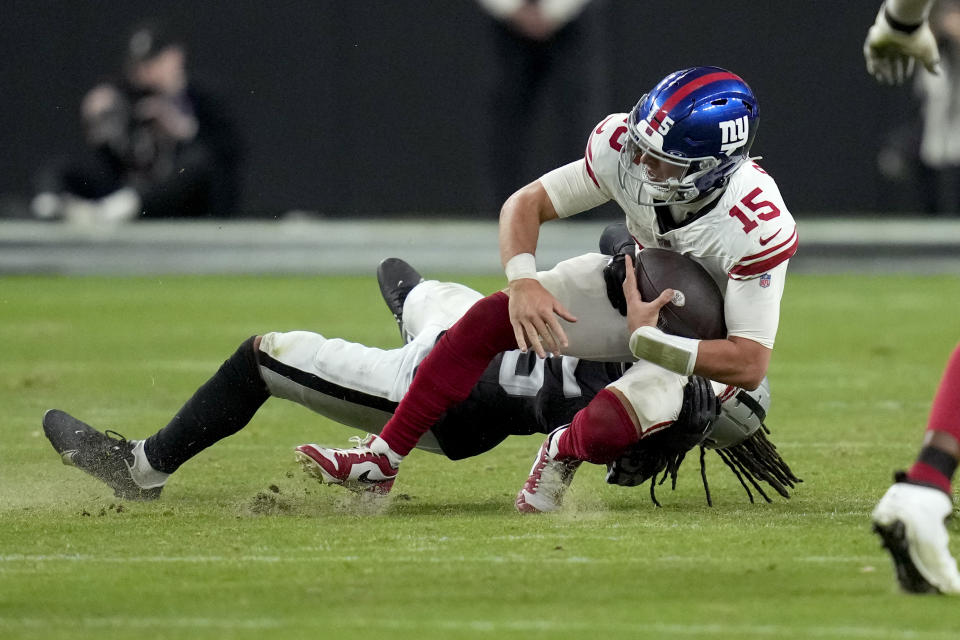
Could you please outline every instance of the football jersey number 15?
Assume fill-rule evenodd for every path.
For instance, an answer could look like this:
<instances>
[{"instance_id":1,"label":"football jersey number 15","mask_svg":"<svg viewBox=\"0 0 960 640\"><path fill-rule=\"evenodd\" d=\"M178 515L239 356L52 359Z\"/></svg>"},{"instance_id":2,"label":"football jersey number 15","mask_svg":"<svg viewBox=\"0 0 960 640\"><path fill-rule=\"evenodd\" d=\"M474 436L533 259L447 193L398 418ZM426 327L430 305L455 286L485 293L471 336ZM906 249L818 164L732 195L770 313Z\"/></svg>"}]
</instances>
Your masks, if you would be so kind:
<instances>
[{"instance_id":1,"label":"football jersey number 15","mask_svg":"<svg viewBox=\"0 0 960 640\"><path fill-rule=\"evenodd\" d=\"M750 210L759 220L768 221L777 217L780 215L780 209L772 202L768 200L760 200L762 193L761 189L757 187L741 199L740 203ZM742 223L744 232L748 233L760 225L754 220L737 205L734 205L729 212L729 216L736 218Z\"/></svg>"}]
</instances>

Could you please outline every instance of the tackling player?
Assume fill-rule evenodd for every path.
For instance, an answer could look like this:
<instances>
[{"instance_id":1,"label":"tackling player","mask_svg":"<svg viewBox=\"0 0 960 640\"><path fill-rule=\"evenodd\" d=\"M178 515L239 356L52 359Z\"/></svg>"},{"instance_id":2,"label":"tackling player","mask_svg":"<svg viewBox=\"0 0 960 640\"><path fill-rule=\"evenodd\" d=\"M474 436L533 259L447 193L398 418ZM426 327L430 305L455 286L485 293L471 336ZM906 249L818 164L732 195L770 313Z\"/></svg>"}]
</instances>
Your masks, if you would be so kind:
<instances>
[{"instance_id":1,"label":"tackling player","mask_svg":"<svg viewBox=\"0 0 960 640\"><path fill-rule=\"evenodd\" d=\"M953 351L933 402L922 447L915 463L906 473L898 472L894 482L873 511L874 529L891 555L899 583L907 592L960 594L960 574L949 549L949 537L943 520L953 513L951 481L960 459L960 346ZM888 0L881 5L875 24L870 27L864 46L867 70L883 83L900 85L912 72L917 59L932 73L938 73L939 51L927 20L934 0Z\"/></svg>"},{"instance_id":2,"label":"tackling player","mask_svg":"<svg viewBox=\"0 0 960 640\"><path fill-rule=\"evenodd\" d=\"M479 301L439 342L421 366L410 390L380 434L351 449L320 448L323 475L334 484L350 478L362 467L388 491L402 459L443 412L465 398L494 355L516 345L544 356L546 350L599 360L638 359L636 364L599 394L566 425L549 434L515 503L521 512L557 510L577 467L584 461L601 464L614 460L633 444L671 425L680 413L684 388L692 374L734 386L755 390L765 376L779 320L779 310L788 262L798 247L797 229L773 179L749 155L759 119L758 103L750 87L734 73L715 67L696 67L669 74L628 113L613 114L602 120L590 134L584 158L552 171L513 194L501 208L500 249L510 288ZM623 289L627 304L627 320L606 300L605 257L594 253L562 262L550 271L537 273L534 259L540 224L597 207L612 199L625 211L627 227L641 247L659 247L685 254L706 268L724 294L727 339L701 341L668 335L655 328L660 308L672 299L670 289L650 303L639 299L629 258Z\"/></svg>"},{"instance_id":3,"label":"tackling player","mask_svg":"<svg viewBox=\"0 0 960 640\"><path fill-rule=\"evenodd\" d=\"M107 483L120 498L150 500L158 497L171 473L203 449L243 428L269 396L289 399L343 424L367 431L379 432L409 385L417 367L439 336L482 295L459 284L427 281L401 259L387 259L377 271L382 293L400 327L406 343L402 348L387 351L303 331L267 334L245 341L208 382L199 388L167 426L145 440L132 441L102 433L60 410L50 410L43 418L44 431L65 464L75 466ZM619 377L629 364L581 361L567 357L543 360L514 350L496 357L466 401L452 408L418 443L418 447L457 460L489 451L510 435L545 433L566 422L607 384ZM796 478L765 437L761 428L769 401L768 387L752 394L717 385L723 411L718 424L711 425L707 446L716 449L723 461L740 473L769 501L755 480L764 481L786 498ZM671 436L652 440L611 466L607 480L612 484L635 486L663 471L673 475L685 452L700 442L706 424L687 418ZM697 414L695 402L704 402L712 424L717 396L710 392L706 398L688 397L688 415ZM297 451L307 471L316 471L311 444Z\"/></svg>"}]
</instances>

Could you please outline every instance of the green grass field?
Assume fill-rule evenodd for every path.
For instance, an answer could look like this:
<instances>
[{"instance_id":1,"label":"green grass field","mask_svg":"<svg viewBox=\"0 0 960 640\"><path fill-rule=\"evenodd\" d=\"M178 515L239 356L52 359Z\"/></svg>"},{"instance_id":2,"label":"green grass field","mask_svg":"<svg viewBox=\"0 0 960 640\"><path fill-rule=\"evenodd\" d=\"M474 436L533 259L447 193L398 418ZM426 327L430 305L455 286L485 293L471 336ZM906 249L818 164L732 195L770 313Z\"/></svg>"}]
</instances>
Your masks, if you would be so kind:
<instances>
[{"instance_id":1,"label":"green grass field","mask_svg":"<svg viewBox=\"0 0 960 640\"><path fill-rule=\"evenodd\" d=\"M60 407L95 425L136 439L153 433L248 335L273 330L306 329L386 347L398 344L396 329L371 278L270 278L242 277L106 278L9 277L0 279L0 605L0 638L665 638L957 638L957 599L898 594L888 560L870 531L868 514L889 483L891 472L911 463L923 432L928 406L947 356L960 337L960 279L953 277L821 277L793 275L788 284L778 342L771 368L773 441L803 481L790 501L750 504L739 484L714 454L707 461L715 507L706 507L695 456L683 465L676 492L660 486L661 509L652 506L646 488L607 487L600 467L582 467L560 515L520 517L512 504L541 440L517 438L480 458L456 463L422 452L411 454L387 503L374 506L300 476L291 448L303 442L343 444L354 432L283 401L269 401L249 427L183 466L156 503L120 502L99 482L62 464L40 431L44 409ZM500 279L469 279L465 282L488 293ZM960 553L957 527L951 526L955 551Z\"/></svg>"}]
</instances>

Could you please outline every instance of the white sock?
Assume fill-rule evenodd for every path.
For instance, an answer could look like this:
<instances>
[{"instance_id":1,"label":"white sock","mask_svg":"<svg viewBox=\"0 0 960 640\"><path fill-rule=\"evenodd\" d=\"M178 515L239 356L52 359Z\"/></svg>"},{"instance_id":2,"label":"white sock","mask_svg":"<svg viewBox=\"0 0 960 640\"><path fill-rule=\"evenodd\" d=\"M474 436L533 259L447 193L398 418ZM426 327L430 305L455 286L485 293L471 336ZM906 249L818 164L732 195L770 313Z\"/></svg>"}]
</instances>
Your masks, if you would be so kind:
<instances>
[{"instance_id":1,"label":"white sock","mask_svg":"<svg viewBox=\"0 0 960 640\"><path fill-rule=\"evenodd\" d=\"M146 456L144 448L144 441L137 441L132 451L135 458L134 463L130 470L131 476L136 484L145 489L160 487L164 485L170 475L156 470L151 466Z\"/></svg>"}]
</instances>

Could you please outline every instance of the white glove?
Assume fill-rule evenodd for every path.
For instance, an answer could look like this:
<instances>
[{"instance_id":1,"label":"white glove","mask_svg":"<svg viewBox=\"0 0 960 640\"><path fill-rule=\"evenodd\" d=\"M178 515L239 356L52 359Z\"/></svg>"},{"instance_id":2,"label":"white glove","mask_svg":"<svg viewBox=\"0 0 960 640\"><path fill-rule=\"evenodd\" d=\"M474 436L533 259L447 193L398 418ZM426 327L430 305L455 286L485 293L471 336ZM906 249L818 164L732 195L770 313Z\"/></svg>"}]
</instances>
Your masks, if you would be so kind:
<instances>
[{"instance_id":1,"label":"white glove","mask_svg":"<svg viewBox=\"0 0 960 640\"><path fill-rule=\"evenodd\" d=\"M885 9L882 5L875 22L870 28L863 48L868 72L880 82L886 84L900 84L913 73L915 59L919 60L930 73L938 73L939 55L936 40L926 19L911 33L898 30L891 26L886 17Z\"/></svg>"}]
</instances>

